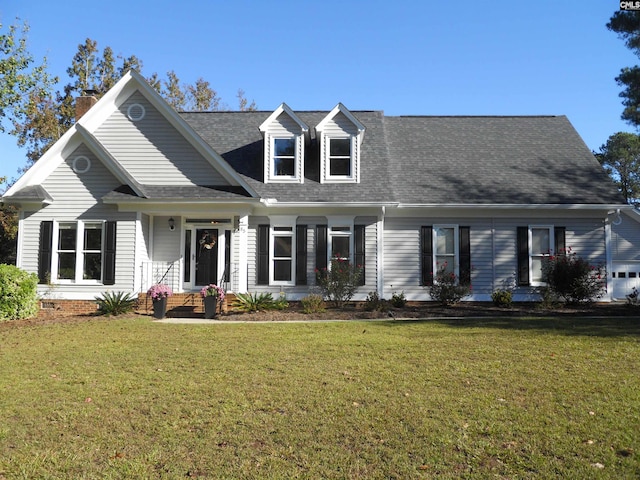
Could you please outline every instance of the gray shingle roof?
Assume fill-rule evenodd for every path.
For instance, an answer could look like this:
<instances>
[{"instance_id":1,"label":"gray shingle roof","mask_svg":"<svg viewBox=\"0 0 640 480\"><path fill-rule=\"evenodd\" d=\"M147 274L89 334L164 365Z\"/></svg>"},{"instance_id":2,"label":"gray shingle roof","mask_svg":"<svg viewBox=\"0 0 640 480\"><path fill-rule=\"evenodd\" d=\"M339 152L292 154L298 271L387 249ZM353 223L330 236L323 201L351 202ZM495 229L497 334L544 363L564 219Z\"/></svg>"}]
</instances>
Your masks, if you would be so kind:
<instances>
[{"instance_id":1,"label":"gray shingle roof","mask_svg":"<svg viewBox=\"0 0 640 480\"><path fill-rule=\"evenodd\" d=\"M182 113L182 117L264 198L275 198L283 202L379 202L421 204L620 204L625 203L617 190L565 116L476 117L384 116L380 111L354 111L354 116L367 128L361 150L361 184L319 184L319 149L312 132L312 141L305 155L305 182L301 185L263 183L262 136L257 128L272 112L228 112ZM312 129L327 115L328 111L295 112Z\"/></svg>"}]
</instances>

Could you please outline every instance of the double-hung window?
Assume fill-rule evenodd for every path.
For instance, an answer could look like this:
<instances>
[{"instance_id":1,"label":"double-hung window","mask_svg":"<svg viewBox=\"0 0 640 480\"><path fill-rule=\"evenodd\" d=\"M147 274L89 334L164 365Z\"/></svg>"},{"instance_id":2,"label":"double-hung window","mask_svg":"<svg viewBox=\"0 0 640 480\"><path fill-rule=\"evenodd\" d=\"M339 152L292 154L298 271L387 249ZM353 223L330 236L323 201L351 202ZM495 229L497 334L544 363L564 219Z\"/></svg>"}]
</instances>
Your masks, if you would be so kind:
<instances>
[{"instance_id":1,"label":"double-hung window","mask_svg":"<svg viewBox=\"0 0 640 480\"><path fill-rule=\"evenodd\" d=\"M272 248L271 249L272 255L271 259L272 267L271 271L272 275L271 283L285 285L292 284L293 280L293 271L294 257L293 253L294 239L294 230L293 226L276 226L271 229Z\"/></svg>"},{"instance_id":2,"label":"double-hung window","mask_svg":"<svg viewBox=\"0 0 640 480\"><path fill-rule=\"evenodd\" d=\"M460 283L469 284L471 279L470 227L454 225L430 225L421 227L420 236L421 266L421 284L427 286L433 285L436 274L439 270L456 275Z\"/></svg>"},{"instance_id":3,"label":"double-hung window","mask_svg":"<svg viewBox=\"0 0 640 480\"><path fill-rule=\"evenodd\" d=\"M328 145L328 158L329 178L352 178L353 167L352 156L352 142L351 137L343 138L334 138L330 137L327 139Z\"/></svg>"},{"instance_id":4,"label":"double-hung window","mask_svg":"<svg viewBox=\"0 0 640 480\"><path fill-rule=\"evenodd\" d=\"M297 178L296 165L296 137L292 137L288 138L273 138L273 178L288 179L292 179Z\"/></svg>"},{"instance_id":5,"label":"double-hung window","mask_svg":"<svg viewBox=\"0 0 640 480\"><path fill-rule=\"evenodd\" d=\"M344 261L351 261L351 254L352 250L351 246L352 238L350 226L333 226L329 228L330 246L330 257Z\"/></svg>"},{"instance_id":6,"label":"double-hung window","mask_svg":"<svg viewBox=\"0 0 640 480\"><path fill-rule=\"evenodd\" d=\"M533 286L540 286L545 285L543 274L543 265L546 257L547 258L552 254L560 254L564 253L565 245L565 228L546 225L534 225L526 227L517 227L518 271L518 285L524 286L528 285Z\"/></svg>"},{"instance_id":7,"label":"double-hung window","mask_svg":"<svg viewBox=\"0 0 640 480\"><path fill-rule=\"evenodd\" d=\"M103 222L70 222L58 224L57 246L56 251L57 261L55 265L56 269L56 280L77 282L88 281L101 281L103 264Z\"/></svg>"}]
</instances>

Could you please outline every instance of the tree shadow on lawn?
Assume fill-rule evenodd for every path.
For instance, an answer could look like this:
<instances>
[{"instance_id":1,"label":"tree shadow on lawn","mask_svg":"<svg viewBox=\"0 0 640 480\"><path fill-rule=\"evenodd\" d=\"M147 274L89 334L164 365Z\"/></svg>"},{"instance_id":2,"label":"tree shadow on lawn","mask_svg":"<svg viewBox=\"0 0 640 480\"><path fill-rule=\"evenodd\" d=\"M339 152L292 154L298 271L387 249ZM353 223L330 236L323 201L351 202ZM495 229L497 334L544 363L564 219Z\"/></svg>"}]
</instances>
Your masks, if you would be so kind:
<instances>
[{"instance_id":1,"label":"tree shadow on lawn","mask_svg":"<svg viewBox=\"0 0 640 480\"><path fill-rule=\"evenodd\" d=\"M405 324L426 323L444 325L450 327L463 329L468 328L488 328L510 330L525 330L580 336L615 337L634 336L640 336L640 317L575 317L549 316L536 318L521 317L443 318L431 319L399 320L383 323L389 326L397 326Z\"/></svg>"}]
</instances>

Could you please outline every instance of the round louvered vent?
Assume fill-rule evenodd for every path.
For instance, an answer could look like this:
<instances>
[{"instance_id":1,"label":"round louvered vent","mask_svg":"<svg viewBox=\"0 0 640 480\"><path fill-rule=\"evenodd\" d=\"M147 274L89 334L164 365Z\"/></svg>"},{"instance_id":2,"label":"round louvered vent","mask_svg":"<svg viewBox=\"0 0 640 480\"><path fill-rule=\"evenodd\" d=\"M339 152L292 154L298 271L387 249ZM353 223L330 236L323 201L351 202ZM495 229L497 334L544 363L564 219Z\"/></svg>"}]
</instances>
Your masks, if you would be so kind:
<instances>
[{"instance_id":1,"label":"round louvered vent","mask_svg":"<svg viewBox=\"0 0 640 480\"><path fill-rule=\"evenodd\" d=\"M73 159L72 166L73 171L79 174L88 172L91 166L91 162L89 158L85 156L78 156Z\"/></svg>"},{"instance_id":2,"label":"round louvered vent","mask_svg":"<svg viewBox=\"0 0 640 480\"><path fill-rule=\"evenodd\" d=\"M144 106L140 104L136 103L130 105L127 110L127 117L132 121L138 121L144 118L146 112Z\"/></svg>"}]
</instances>

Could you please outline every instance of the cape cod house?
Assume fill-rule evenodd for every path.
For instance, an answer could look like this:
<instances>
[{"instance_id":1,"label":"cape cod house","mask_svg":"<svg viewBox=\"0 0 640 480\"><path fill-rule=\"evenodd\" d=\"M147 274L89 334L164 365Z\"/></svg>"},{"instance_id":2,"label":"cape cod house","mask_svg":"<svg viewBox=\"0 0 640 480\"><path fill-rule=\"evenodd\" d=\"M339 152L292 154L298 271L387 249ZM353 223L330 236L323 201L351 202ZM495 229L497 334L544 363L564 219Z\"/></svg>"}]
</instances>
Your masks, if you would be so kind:
<instances>
[{"instance_id":1,"label":"cape cod house","mask_svg":"<svg viewBox=\"0 0 640 480\"><path fill-rule=\"evenodd\" d=\"M218 283L231 292L284 292L288 299L300 299L314 289L316 268L326 267L334 255L364 266L364 281L355 298L363 300L372 290L387 298L400 291L411 301L427 301L437 265L444 263L464 281L472 281L472 300L488 301L493 290L514 280L516 301L536 299L535 287L540 285L541 258L549 252L567 247L613 272L612 227L628 207L565 116L480 117L386 116L380 111L351 111L341 103L328 111L295 111L284 103L272 112L216 112L176 113L136 72L129 72L99 101L2 196L2 201L19 206L18 266L39 275L43 295L53 288L57 299L90 301L105 291L145 292L155 282L167 283L177 292L193 293L207 283ZM609 280L607 299L613 298Z\"/></svg>"}]
</instances>

